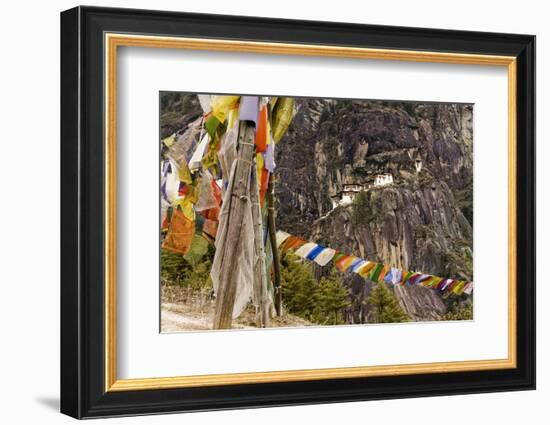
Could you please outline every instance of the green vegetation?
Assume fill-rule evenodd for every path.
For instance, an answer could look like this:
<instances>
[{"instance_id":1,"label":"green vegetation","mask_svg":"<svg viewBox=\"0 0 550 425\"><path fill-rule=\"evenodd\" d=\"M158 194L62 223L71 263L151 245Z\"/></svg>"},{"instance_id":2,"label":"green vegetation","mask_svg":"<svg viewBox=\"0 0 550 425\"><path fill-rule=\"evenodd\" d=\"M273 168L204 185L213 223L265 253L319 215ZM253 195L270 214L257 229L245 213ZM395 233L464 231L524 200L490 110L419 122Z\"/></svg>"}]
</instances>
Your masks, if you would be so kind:
<instances>
[{"instance_id":1,"label":"green vegetation","mask_svg":"<svg viewBox=\"0 0 550 425\"><path fill-rule=\"evenodd\" d=\"M352 206L352 222L355 226L367 224L371 222L376 218L376 214L370 201L368 192L359 192L354 198Z\"/></svg>"},{"instance_id":2,"label":"green vegetation","mask_svg":"<svg viewBox=\"0 0 550 425\"><path fill-rule=\"evenodd\" d=\"M473 273L473 256L467 241L456 241L456 245L461 244L461 247L452 247L448 249L448 251L443 254L442 260L445 265L445 269L444 274L448 276L455 276L470 280L472 279Z\"/></svg>"},{"instance_id":3,"label":"green vegetation","mask_svg":"<svg viewBox=\"0 0 550 425\"><path fill-rule=\"evenodd\" d=\"M160 261L161 279L166 285L176 285L187 288L198 290L212 287L212 282L210 276L210 272L213 255L207 255L198 260L194 258L190 260L178 254L173 253L163 249L161 253Z\"/></svg>"},{"instance_id":4,"label":"green vegetation","mask_svg":"<svg viewBox=\"0 0 550 425\"><path fill-rule=\"evenodd\" d=\"M302 262L297 256L290 254L283 257L281 271L283 295L283 303L289 312L312 322L320 324L344 324L343 310L350 305L346 288L342 286L340 279L334 274L321 278L319 282L315 280L311 264Z\"/></svg>"},{"instance_id":5,"label":"green vegetation","mask_svg":"<svg viewBox=\"0 0 550 425\"><path fill-rule=\"evenodd\" d=\"M455 191L454 195L456 202L457 206L461 211L472 227L473 225L473 178L471 177L465 182L464 188Z\"/></svg>"},{"instance_id":6,"label":"green vegetation","mask_svg":"<svg viewBox=\"0 0 550 425\"><path fill-rule=\"evenodd\" d=\"M371 323L388 323L407 322L411 320L400 305L394 294L389 290L385 283L378 283L372 290L368 298L368 303L370 308L369 321Z\"/></svg>"},{"instance_id":7,"label":"green vegetation","mask_svg":"<svg viewBox=\"0 0 550 425\"><path fill-rule=\"evenodd\" d=\"M471 298L455 297L450 297L450 303L447 312L442 316L440 320L444 321L455 320L473 320L473 304Z\"/></svg>"}]
</instances>

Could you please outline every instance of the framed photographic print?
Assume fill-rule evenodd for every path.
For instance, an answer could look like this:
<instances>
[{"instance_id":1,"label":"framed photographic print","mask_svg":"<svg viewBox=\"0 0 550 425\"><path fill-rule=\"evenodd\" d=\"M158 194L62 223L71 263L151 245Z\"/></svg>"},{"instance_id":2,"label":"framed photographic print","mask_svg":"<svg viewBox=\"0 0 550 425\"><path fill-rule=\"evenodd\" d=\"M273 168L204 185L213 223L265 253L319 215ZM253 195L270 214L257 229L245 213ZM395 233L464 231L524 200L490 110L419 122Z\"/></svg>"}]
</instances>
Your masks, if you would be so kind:
<instances>
[{"instance_id":1,"label":"framed photographic print","mask_svg":"<svg viewBox=\"0 0 550 425\"><path fill-rule=\"evenodd\" d=\"M531 389L535 387L535 186L534 36L86 7L78 7L61 13L61 161L62 167L61 412L79 418Z\"/></svg>"}]
</instances>

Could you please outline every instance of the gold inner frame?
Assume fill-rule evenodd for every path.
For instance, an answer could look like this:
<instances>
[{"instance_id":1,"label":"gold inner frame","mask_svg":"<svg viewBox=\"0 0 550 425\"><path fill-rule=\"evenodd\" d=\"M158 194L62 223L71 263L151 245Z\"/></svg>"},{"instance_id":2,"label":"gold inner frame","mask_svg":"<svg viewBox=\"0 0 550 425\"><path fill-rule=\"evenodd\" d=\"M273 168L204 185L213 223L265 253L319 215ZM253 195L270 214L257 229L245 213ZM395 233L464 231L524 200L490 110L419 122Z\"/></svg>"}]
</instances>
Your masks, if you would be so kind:
<instances>
[{"instance_id":1,"label":"gold inner frame","mask_svg":"<svg viewBox=\"0 0 550 425\"><path fill-rule=\"evenodd\" d=\"M105 50L105 228L105 391L120 391L277 382L415 374L490 370L516 368L516 351L516 168L516 58L512 56L501 56L349 47L225 40L169 37L105 33ZM508 76L508 357L504 359L444 362L316 369L166 377L161 378L117 379L116 366L117 358L116 317L116 162L117 50L119 46L241 52L385 60L503 66L507 68Z\"/></svg>"}]
</instances>

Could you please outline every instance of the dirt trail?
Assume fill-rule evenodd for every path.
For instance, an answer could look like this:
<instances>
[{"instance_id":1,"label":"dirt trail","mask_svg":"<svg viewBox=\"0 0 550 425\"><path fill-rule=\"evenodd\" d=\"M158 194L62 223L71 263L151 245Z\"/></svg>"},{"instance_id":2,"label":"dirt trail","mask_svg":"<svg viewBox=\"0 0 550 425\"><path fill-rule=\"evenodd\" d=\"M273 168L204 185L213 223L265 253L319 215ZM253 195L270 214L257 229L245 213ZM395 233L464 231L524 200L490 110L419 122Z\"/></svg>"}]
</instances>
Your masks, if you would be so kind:
<instances>
[{"instance_id":1,"label":"dirt trail","mask_svg":"<svg viewBox=\"0 0 550 425\"><path fill-rule=\"evenodd\" d=\"M163 287L162 292L161 317L161 332L166 333L186 331L196 331L212 329L215 305L215 301L208 294L202 294L182 288L172 287ZM281 317L274 317L271 323L271 327L296 327L311 326L311 323L296 316L285 314ZM241 314L241 316L233 321L233 329L249 329L256 328L255 313L254 308L251 306Z\"/></svg>"}]
</instances>

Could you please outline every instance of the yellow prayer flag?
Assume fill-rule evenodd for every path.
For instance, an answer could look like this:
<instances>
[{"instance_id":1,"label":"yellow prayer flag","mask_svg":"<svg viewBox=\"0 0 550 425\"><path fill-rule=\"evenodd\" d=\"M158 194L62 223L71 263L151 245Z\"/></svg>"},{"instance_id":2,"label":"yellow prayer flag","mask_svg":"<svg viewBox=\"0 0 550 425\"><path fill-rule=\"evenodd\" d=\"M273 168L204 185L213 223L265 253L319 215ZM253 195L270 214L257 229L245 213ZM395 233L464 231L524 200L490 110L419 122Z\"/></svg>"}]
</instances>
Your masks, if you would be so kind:
<instances>
[{"instance_id":1,"label":"yellow prayer flag","mask_svg":"<svg viewBox=\"0 0 550 425\"><path fill-rule=\"evenodd\" d=\"M185 197L181 197L176 199L173 203L173 207L175 208L179 207L186 218L192 221L196 220L195 219L195 214L193 206L193 204L187 196Z\"/></svg>"},{"instance_id":2,"label":"yellow prayer flag","mask_svg":"<svg viewBox=\"0 0 550 425\"><path fill-rule=\"evenodd\" d=\"M264 167L264 159L262 154L257 152L256 157L256 173L258 186L259 188L261 184L261 180L262 170Z\"/></svg>"},{"instance_id":3,"label":"yellow prayer flag","mask_svg":"<svg viewBox=\"0 0 550 425\"><path fill-rule=\"evenodd\" d=\"M460 295L463 291L464 287L466 283L465 281L460 281L452 288L452 292L457 295Z\"/></svg>"},{"instance_id":4,"label":"yellow prayer flag","mask_svg":"<svg viewBox=\"0 0 550 425\"><path fill-rule=\"evenodd\" d=\"M162 141L165 146L169 148L173 145L176 139L174 135L172 135L167 137Z\"/></svg>"},{"instance_id":5,"label":"yellow prayer flag","mask_svg":"<svg viewBox=\"0 0 550 425\"><path fill-rule=\"evenodd\" d=\"M179 169L178 173L180 181L185 183L188 184L192 184L192 180L191 173L188 166L187 162L183 159L182 159L180 164L179 165Z\"/></svg>"},{"instance_id":6,"label":"yellow prayer flag","mask_svg":"<svg viewBox=\"0 0 550 425\"><path fill-rule=\"evenodd\" d=\"M222 124L225 120L230 109L236 104L239 99L239 96L212 96L211 105L212 113Z\"/></svg>"},{"instance_id":7,"label":"yellow prayer flag","mask_svg":"<svg viewBox=\"0 0 550 425\"><path fill-rule=\"evenodd\" d=\"M272 127L273 132L273 136L275 143L279 143L282 138L286 132L292 120L294 113L294 99L289 97L282 97L278 99L273 112Z\"/></svg>"},{"instance_id":8,"label":"yellow prayer flag","mask_svg":"<svg viewBox=\"0 0 550 425\"><path fill-rule=\"evenodd\" d=\"M228 121L227 127L228 129L232 129L238 119L238 115L239 109L236 105L230 109L228 113L227 121Z\"/></svg>"}]
</instances>

